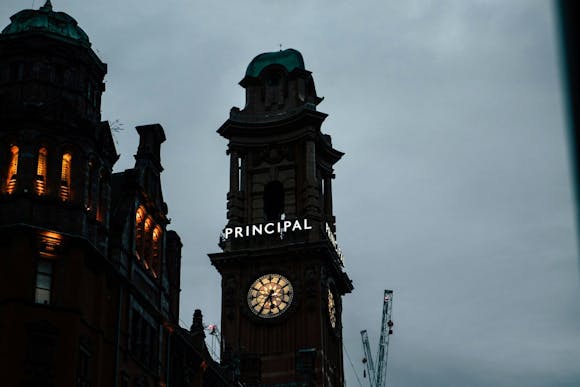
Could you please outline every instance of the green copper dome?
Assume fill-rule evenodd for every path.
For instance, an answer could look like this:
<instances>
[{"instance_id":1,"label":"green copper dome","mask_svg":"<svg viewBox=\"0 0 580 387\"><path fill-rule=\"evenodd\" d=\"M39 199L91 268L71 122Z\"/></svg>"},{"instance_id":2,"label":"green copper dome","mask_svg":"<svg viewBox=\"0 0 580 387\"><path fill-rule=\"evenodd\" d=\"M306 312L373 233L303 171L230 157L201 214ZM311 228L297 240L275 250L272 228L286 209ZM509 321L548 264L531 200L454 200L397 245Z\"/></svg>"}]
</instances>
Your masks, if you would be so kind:
<instances>
[{"instance_id":1,"label":"green copper dome","mask_svg":"<svg viewBox=\"0 0 580 387\"><path fill-rule=\"evenodd\" d=\"M257 56L251 61L246 70L246 76L254 77L258 77L262 70L269 65L276 64L284 66L289 73L296 68L304 70L304 61L300 52L294 49L287 49L283 51L264 53Z\"/></svg>"},{"instance_id":2,"label":"green copper dome","mask_svg":"<svg viewBox=\"0 0 580 387\"><path fill-rule=\"evenodd\" d=\"M47 0L44 6L37 10L22 10L11 17L11 23L2 31L2 35L9 35L35 31L44 33L75 41L86 47L90 47L89 39L87 35L78 25L75 19L63 12L54 12L50 0Z\"/></svg>"}]
</instances>

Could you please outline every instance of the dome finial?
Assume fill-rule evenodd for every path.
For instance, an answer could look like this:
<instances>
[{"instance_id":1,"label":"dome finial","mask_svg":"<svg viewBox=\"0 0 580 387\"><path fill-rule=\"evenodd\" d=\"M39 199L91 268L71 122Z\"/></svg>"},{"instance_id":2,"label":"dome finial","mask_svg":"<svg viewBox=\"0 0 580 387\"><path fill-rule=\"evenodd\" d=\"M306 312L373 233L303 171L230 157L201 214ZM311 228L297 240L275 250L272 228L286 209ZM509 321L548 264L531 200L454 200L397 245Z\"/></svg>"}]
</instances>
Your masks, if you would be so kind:
<instances>
[{"instance_id":1,"label":"dome finial","mask_svg":"<svg viewBox=\"0 0 580 387\"><path fill-rule=\"evenodd\" d=\"M41 10L52 11L52 5L50 0L46 0L45 4L39 9Z\"/></svg>"}]
</instances>

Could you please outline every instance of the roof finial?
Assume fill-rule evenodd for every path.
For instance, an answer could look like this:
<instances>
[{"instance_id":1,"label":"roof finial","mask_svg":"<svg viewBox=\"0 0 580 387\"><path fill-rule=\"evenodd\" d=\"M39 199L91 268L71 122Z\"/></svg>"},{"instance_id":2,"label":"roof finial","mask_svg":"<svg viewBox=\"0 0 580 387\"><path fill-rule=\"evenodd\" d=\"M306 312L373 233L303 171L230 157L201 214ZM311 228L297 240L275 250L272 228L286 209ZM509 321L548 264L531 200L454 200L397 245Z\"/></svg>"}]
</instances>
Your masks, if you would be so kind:
<instances>
[{"instance_id":1,"label":"roof finial","mask_svg":"<svg viewBox=\"0 0 580 387\"><path fill-rule=\"evenodd\" d=\"M52 5L50 0L46 0L45 4L39 9L43 10L52 11Z\"/></svg>"}]
</instances>

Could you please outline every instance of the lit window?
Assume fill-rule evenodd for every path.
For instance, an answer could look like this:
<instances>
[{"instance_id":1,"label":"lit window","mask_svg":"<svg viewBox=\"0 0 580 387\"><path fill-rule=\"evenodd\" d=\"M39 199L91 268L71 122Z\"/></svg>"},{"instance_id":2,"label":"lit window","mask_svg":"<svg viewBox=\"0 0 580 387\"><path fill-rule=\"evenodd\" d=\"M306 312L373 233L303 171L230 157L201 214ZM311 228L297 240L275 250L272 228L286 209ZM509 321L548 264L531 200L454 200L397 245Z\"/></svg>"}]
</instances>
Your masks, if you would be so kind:
<instances>
[{"instance_id":1,"label":"lit window","mask_svg":"<svg viewBox=\"0 0 580 387\"><path fill-rule=\"evenodd\" d=\"M65 153L62 158L61 177L60 196L63 201L67 201L70 200L71 173L71 161L72 157L70 153Z\"/></svg>"},{"instance_id":2,"label":"lit window","mask_svg":"<svg viewBox=\"0 0 580 387\"><path fill-rule=\"evenodd\" d=\"M155 276L159 275L161 264L161 239L162 231L160 226L156 226L153 231L153 243L152 260L152 264Z\"/></svg>"},{"instance_id":3,"label":"lit window","mask_svg":"<svg viewBox=\"0 0 580 387\"><path fill-rule=\"evenodd\" d=\"M152 225L153 223L151 218L147 217L144 224L144 234L143 253L142 258L143 256L146 268L149 268L151 265L152 240Z\"/></svg>"},{"instance_id":4,"label":"lit window","mask_svg":"<svg viewBox=\"0 0 580 387\"><path fill-rule=\"evenodd\" d=\"M10 194L13 192L16 186L17 174L18 164L19 152L19 148L14 145L10 148L11 156L7 177L6 192Z\"/></svg>"},{"instance_id":5,"label":"lit window","mask_svg":"<svg viewBox=\"0 0 580 387\"><path fill-rule=\"evenodd\" d=\"M150 217L147 217L145 221L145 232L148 233L150 231L152 223L152 221Z\"/></svg>"},{"instance_id":6,"label":"lit window","mask_svg":"<svg viewBox=\"0 0 580 387\"><path fill-rule=\"evenodd\" d=\"M136 221L137 223L141 223L143 221L144 217L144 211L143 207L140 206L137 210L136 215Z\"/></svg>"},{"instance_id":7,"label":"lit window","mask_svg":"<svg viewBox=\"0 0 580 387\"><path fill-rule=\"evenodd\" d=\"M39 252L41 256L47 258L56 257L60 250L62 242L62 238L60 234L53 232L47 231L45 232L41 232L40 237L40 247Z\"/></svg>"},{"instance_id":8,"label":"lit window","mask_svg":"<svg viewBox=\"0 0 580 387\"><path fill-rule=\"evenodd\" d=\"M51 288L52 282L53 266L52 262L45 260L40 260L39 259L37 269L35 302L42 304L49 304L51 299Z\"/></svg>"},{"instance_id":9,"label":"lit window","mask_svg":"<svg viewBox=\"0 0 580 387\"><path fill-rule=\"evenodd\" d=\"M144 225L145 213L144 208L140 206L137 210L136 215L136 242L135 246L136 248L136 252L138 259L141 259L143 252L143 237Z\"/></svg>"},{"instance_id":10,"label":"lit window","mask_svg":"<svg viewBox=\"0 0 580 387\"><path fill-rule=\"evenodd\" d=\"M47 150L44 146L39 149L38 155L37 170L36 183L35 187L37 195L44 195L45 193L47 168L46 164L47 154Z\"/></svg>"},{"instance_id":11,"label":"lit window","mask_svg":"<svg viewBox=\"0 0 580 387\"><path fill-rule=\"evenodd\" d=\"M142 260L143 265L147 270L151 270L153 275L157 278L160 270L161 254L162 232L163 232L160 226L156 225L152 218L148 216L143 206L139 206L136 212L135 221L135 252L138 260Z\"/></svg>"}]
</instances>

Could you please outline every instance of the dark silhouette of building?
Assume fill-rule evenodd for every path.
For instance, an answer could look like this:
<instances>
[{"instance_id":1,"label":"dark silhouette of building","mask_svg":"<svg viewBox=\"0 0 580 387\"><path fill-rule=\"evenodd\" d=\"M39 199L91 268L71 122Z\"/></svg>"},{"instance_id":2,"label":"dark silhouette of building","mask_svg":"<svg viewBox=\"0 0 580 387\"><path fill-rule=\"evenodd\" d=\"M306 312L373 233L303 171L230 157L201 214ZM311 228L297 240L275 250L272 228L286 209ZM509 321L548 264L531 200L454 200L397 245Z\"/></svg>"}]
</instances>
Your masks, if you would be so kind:
<instances>
[{"instance_id":1,"label":"dark silhouette of building","mask_svg":"<svg viewBox=\"0 0 580 387\"><path fill-rule=\"evenodd\" d=\"M164 129L158 124L137 127L140 139L134 168L112 174L112 167L118 158L109 124L101 120L100 107L107 67L93 51L87 35L68 14L53 11L50 0L38 10L24 10L11 17L11 23L0 33L0 231L0 369L2 386L38 387L61 386L97 387L102 386L174 386L229 385L223 373L209 355L205 346L201 312L196 311L190 331L178 327L179 310L181 242L177 233L168 229L167 206L162 196L160 146L165 140Z\"/></svg>"},{"instance_id":2,"label":"dark silhouette of building","mask_svg":"<svg viewBox=\"0 0 580 387\"><path fill-rule=\"evenodd\" d=\"M140 139L134 168L113 174L113 166L118 158L109 123L101 120L100 107L107 67L92 50L88 36L68 14L54 11L49 0L40 9L19 11L0 35L0 298L0 369L3 386L35 387L174 386L344 386L342 350L341 297L352 290L351 281L343 270L342 256L334 238L335 220L332 210L333 165L343 156L320 129L326 115L315 110L322 98L317 97L311 73L305 69L301 54L293 49L259 55L250 64L241 85L247 90L246 108L232 109L230 119L217 131L229 140L228 152L231 158L228 223L220 243L224 252L210 255L212 263L222 273L222 365L217 364L208 353L201 312L196 309L190 330L179 327L181 242L177 233L169 229L168 208L162 197L160 146L166 139L161 124L137 126Z\"/></svg>"},{"instance_id":3,"label":"dark silhouette of building","mask_svg":"<svg viewBox=\"0 0 580 387\"><path fill-rule=\"evenodd\" d=\"M335 220L332 207L332 193L333 165L344 155L332 147L331 136L321 133L321 126L327 115L315 109L323 99L317 96L311 73L305 69L302 55L296 50L288 49L283 51L261 54L252 60L240 85L246 90L246 103L244 109L232 108L228 119L217 132L229 141L227 152L230 158L230 185L227 197L227 224L220 242L223 252L208 255L222 277L222 363L237 366L240 381L248 385L277 386L344 386L342 346L341 297L353 289L351 281L343 269L342 255L335 241Z\"/></svg>"}]
</instances>

